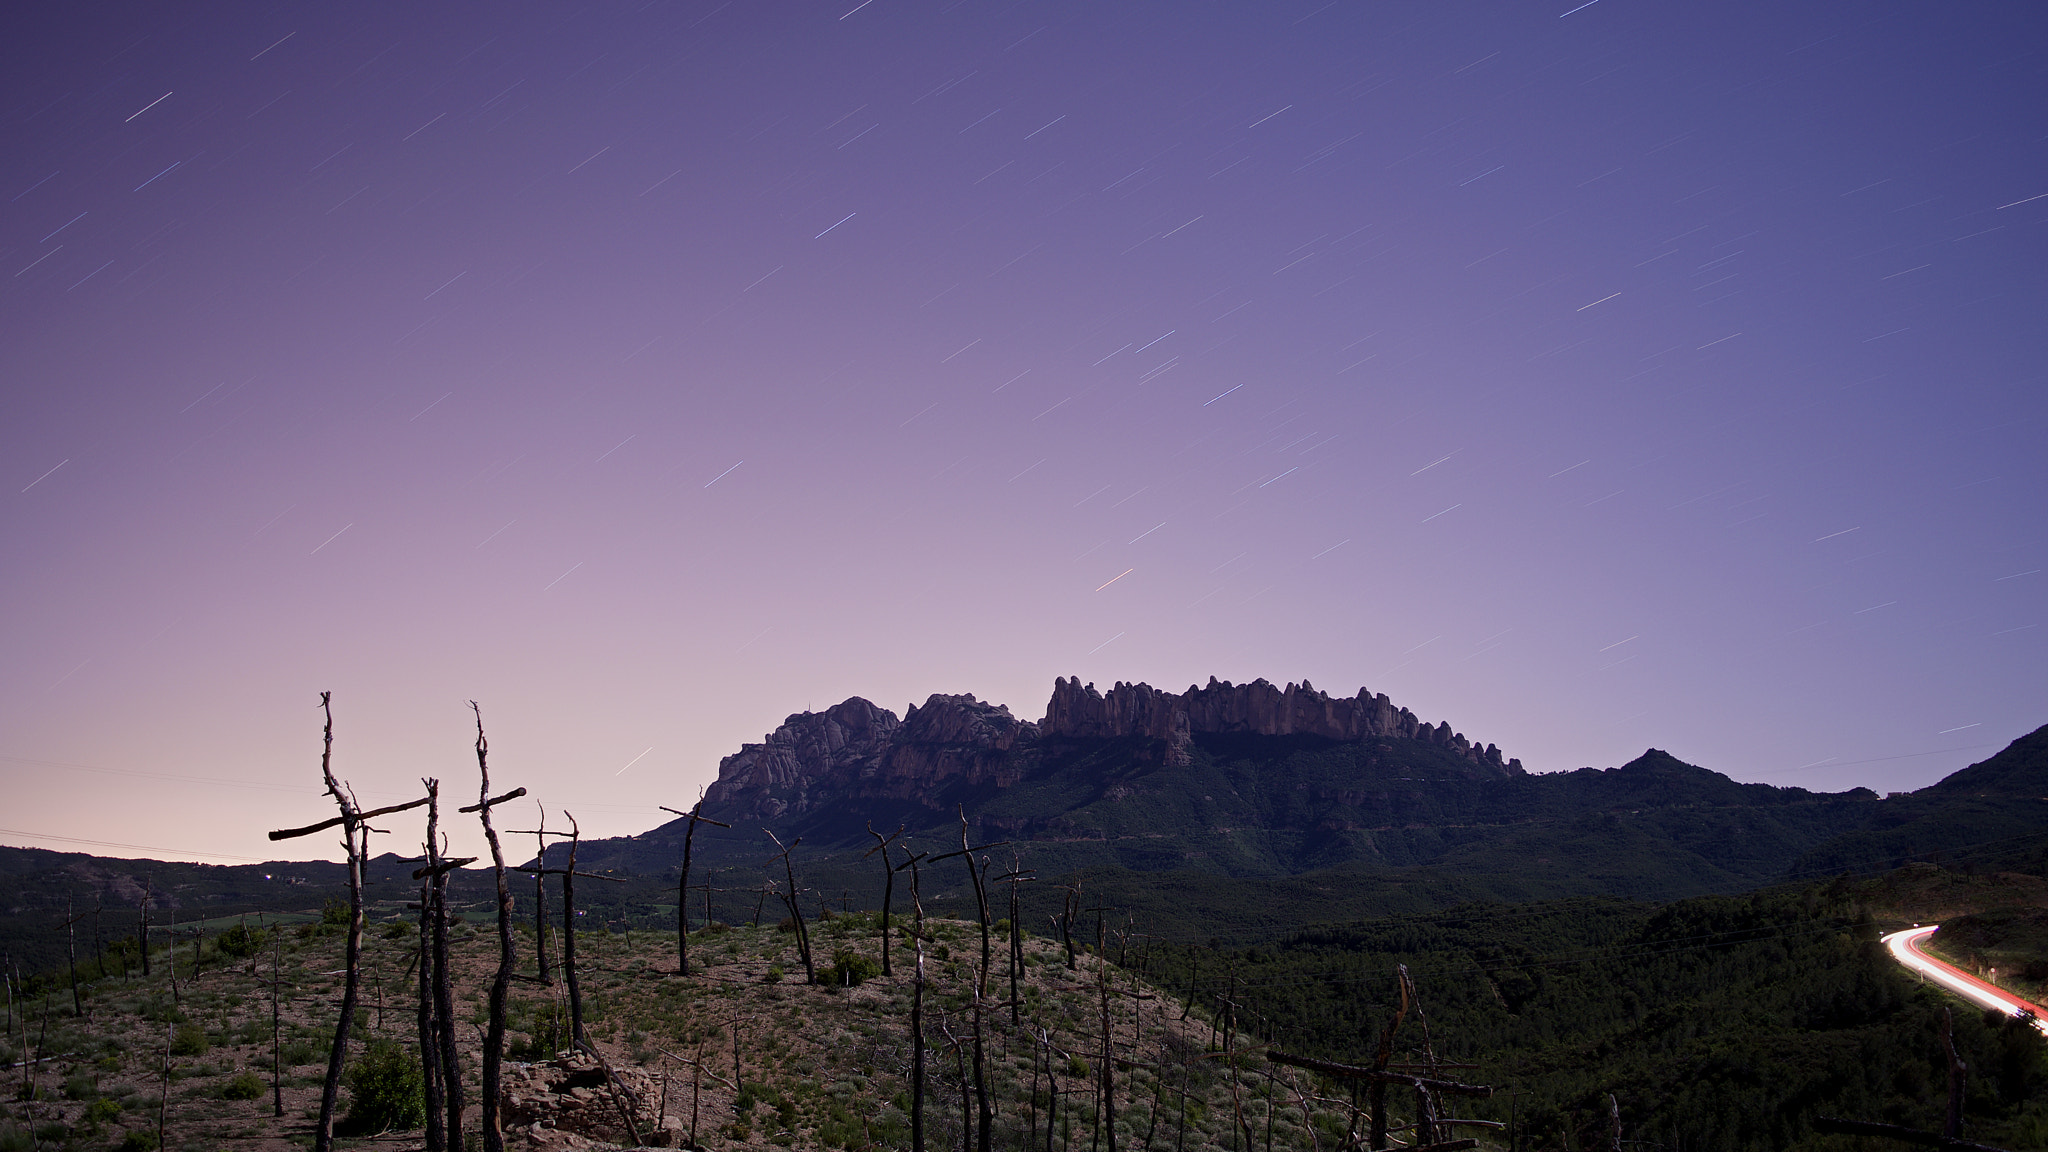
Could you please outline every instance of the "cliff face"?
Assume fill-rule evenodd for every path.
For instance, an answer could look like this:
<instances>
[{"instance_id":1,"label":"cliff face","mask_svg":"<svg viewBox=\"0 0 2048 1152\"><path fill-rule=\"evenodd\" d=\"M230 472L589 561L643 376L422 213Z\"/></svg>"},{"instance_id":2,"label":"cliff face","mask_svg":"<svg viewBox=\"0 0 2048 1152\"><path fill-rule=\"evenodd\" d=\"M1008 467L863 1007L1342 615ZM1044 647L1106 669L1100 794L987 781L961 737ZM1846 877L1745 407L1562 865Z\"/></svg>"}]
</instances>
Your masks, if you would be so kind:
<instances>
[{"instance_id":1,"label":"cliff face","mask_svg":"<svg viewBox=\"0 0 2048 1152\"><path fill-rule=\"evenodd\" d=\"M931 802L934 792L951 782L1010 788L1033 764L1040 742L1139 737L1163 742L1154 763L1189 765L1195 736L1203 734L1312 735L1339 741L1404 738L1437 745L1469 761L1482 779L1521 775L1520 761L1503 761L1497 747L1472 745L1446 723L1432 726L1362 689L1355 698L1332 698L1305 682L1279 688L1262 679L1241 686L1215 680L1176 696L1142 684L1116 684L1106 696L1076 679L1057 678L1044 720L1039 725L1013 717L1007 707L979 701L972 695L933 695L902 718L857 696L820 713L793 713L773 733L721 760L718 779L705 793L707 807L765 819L804 814L841 799L874 798Z\"/></svg>"},{"instance_id":2,"label":"cliff face","mask_svg":"<svg viewBox=\"0 0 2048 1152\"><path fill-rule=\"evenodd\" d=\"M1167 741L1169 763L1186 763L1187 748L1195 734L1313 735L1340 741L1397 738L1415 739L1452 750L1493 776L1521 774L1520 760L1503 761L1497 746L1472 744L1445 722L1431 727L1406 708L1396 708L1384 694L1372 695L1362 687L1355 698L1331 698L1305 681L1280 688L1262 679L1240 686L1211 678L1206 686L1193 686L1177 696L1143 684L1116 683L1106 696L1076 679L1057 678L1041 731L1048 737L1080 738L1140 735Z\"/></svg>"},{"instance_id":3,"label":"cliff face","mask_svg":"<svg viewBox=\"0 0 2048 1152\"><path fill-rule=\"evenodd\" d=\"M1017 778L1010 753L1036 736L1036 726L1013 718L1006 707L979 702L973 695L933 695L920 707L913 705L904 719L857 696L822 712L792 714L760 743L747 745L721 760L718 779L705 792L705 803L714 808L736 803L744 813L766 819L803 814L835 799L857 797L919 798L935 787L954 779L1005 786Z\"/></svg>"}]
</instances>

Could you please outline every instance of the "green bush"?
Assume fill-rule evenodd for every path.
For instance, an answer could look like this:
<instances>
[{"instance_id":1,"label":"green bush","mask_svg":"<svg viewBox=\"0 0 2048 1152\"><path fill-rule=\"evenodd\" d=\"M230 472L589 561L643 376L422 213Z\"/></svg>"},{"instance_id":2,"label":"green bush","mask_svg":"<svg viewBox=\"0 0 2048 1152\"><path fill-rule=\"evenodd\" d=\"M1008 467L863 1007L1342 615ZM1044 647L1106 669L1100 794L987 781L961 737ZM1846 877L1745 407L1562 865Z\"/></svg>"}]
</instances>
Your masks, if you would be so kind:
<instances>
[{"instance_id":1,"label":"green bush","mask_svg":"<svg viewBox=\"0 0 2048 1152\"><path fill-rule=\"evenodd\" d=\"M132 1130L125 1133L122 1139L114 1147L113 1152L153 1152L158 1147L155 1132Z\"/></svg>"},{"instance_id":2,"label":"green bush","mask_svg":"<svg viewBox=\"0 0 2048 1152\"><path fill-rule=\"evenodd\" d=\"M876 961L850 948L842 948L835 951L833 968L828 976L828 983L843 987L852 987L880 975L880 966Z\"/></svg>"},{"instance_id":3,"label":"green bush","mask_svg":"<svg viewBox=\"0 0 2048 1152\"><path fill-rule=\"evenodd\" d=\"M250 1072L243 1072L227 1082L219 1091L223 1099L234 1100L253 1100L261 1098L267 1086L261 1078Z\"/></svg>"},{"instance_id":4,"label":"green bush","mask_svg":"<svg viewBox=\"0 0 2048 1152\"><path fill-rule=\"evenodd\" d=\"M383 931L383 936L390 940L400 940L407 939L413 936L415 932L414 926L403 920L393 920L387 924Z\"/></svg>"},{"instance_id":5,"label":"green bush","mask_svg":"<svg viewBox=\"0 0 2048 1152\"><path fill-rule=\"evenodd\" d=\"M332 898L328 898L323 905L321 920L321 925L346 928L350 924L352 917L352 910L349 903Z\"/></svg>"},{"instance_id":6,"label":"green bush","mask_svg":"<svg viewBox=\"0 0 2048 1152\"><path fill-rule=\"evenodd\" d=\"M96 1129L101 1125L119 1117L123 1110L121 1102L109 1097L102 1097L93 1101L85 1110L84 1119L89 1127Z\"/></svg>"},{"instance_id":7,"label":"green bush","mask_svg":"<svg viewBox=\"0 0 2048 1152\"><path fill-rule=\"evenodd\" d=\"M96 1079L90 1072L76 1071L65 1078L63 1085L63 1093L66 1098L73 1100L89 1100L99 1095Z\"/></svg>"},{"instance_id":8,"label":"green bush","mask_svg":"<svg viewBox=\"0 0 2048 1152\"><path fill-rule=\"evenodd\" d=\"M233 958L246 958L261 950L263 943L259 932L250 930L245 923L238 923L219 934L215 939L216 950L222 955Z\"/></svg>"},{"instance_id":9,"label":"green bush","mask_svg":"<svg viewBox=\"0 0 2048 1152\"><path fill-rule=\"evenodd\" d=\"M196 1024L184 1024L176 1028L169 1052L174 1056L196 1056L205 1054L210 1049L210 1043L203 1028Z\"/></svg>"},{"instance_id":10,"label":"green bush","mask_svg":"<svg viewBox=\"0 0 2048 1152\"><path fill-rule=\"evenodd\" d=\"M389 1130L420 1128L426 1121L422 1067L413 1051L392 1041L374 1041L367 1052L348 1072L347 1080L352 1098L346 1115L335 1131L352 1136L371 1135Z\"/></svg>"},{"instance_id":11,"label":"green bush","mask_svg":"<svg viewBox=\"0 0 2048 1152\"><path fill-rule=\"evenodd\" d=\"M32 1134L11 1124L0 1125L0 1152L33 1152L34 1142Z\"/></svg>"}]
</instances>

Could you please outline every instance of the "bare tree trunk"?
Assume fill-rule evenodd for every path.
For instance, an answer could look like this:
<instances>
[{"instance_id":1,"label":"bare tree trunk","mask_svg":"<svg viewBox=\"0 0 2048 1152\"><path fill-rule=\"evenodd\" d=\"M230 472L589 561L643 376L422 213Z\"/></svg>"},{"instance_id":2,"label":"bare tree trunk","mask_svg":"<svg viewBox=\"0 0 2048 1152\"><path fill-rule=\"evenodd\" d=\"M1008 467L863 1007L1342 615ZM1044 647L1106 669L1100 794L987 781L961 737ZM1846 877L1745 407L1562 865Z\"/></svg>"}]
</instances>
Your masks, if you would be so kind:
<instances>
[{"instance_id":1,"label":"bare tree trunk","mask_svg":"<svg viewBox=\"0 0 2048 1152\"><path fill-rule=\"evenodd\" d=\"M463 1152L462 1117L465 1104L463 1084L455 1030L456 1024L449 967L447 889L452 862L442 858L438 822L438 780L430 780L428 836L432 915L431 919L432 989L434 1004L444 1112L443 1117L429 1117L429 1123L444 1122L446 1152Z\"/></svg>"},{"instance_id":2,"label":"bare tree trunk","mask_svg":"<svg viewBox=\"0 0 2048 1152\"><path fill-rule=\"evenodd\" d=\"M912 870L912 894L914 914L914 938L916 942L916 960L911 1017L912 1045L913 1051L911 1097L912 1152L925 1152L923 1117L926 1059L922 1003L926 980L925 969L923 914L917 864L921 857L913 855L903 866Z\"/></svg>"},{"instance_id":3,"label":"bare tree trunk","mask_svg":"<svg viewBox=\"0 0 2048 1152\"><path fill-rule=\"evenodd\" d=\"M331 693L323 692L320 697L324 720L321 768L325 789L341 810L341 815L306 827L271 831L268 835L272 841L300 837L338 825L343 828L350 889L350 920L346 942L344 991L315 1130L314 1152L331 1152L334 1109L359 990L362 935L364 925L363 892L364 870L368 855L369 818L407 810L430 802L428 797L363 813L351 793L345 790L332 773L331 757L333 738ZM173 989L176 997L175 931L173 927L170 954ZM198 957L195 945L195 975Z\"/></svg>"},{"instance_id":4,"label":"bare tree trunk","mask_svg":"<svg viewBox=\"0 0 2048 1152\"><path fill-rule=\"evenodd\" d=\"M175 1024L167 1021L159 1103L159 1114L157 1120L158 1149L166 1148L168 1091L171 1068L171 1051L174 1035Z\"/></svg>"},{"instance_id":5,"label":"bare tree trunk","mask_svg":"<svg viewBox=\"0 0 2048 1152\"><path fill-rule=\"evenodd\" d=\"M64 926L67 932L67 948L71 991L74 999L74 1017L82 1021L84 1016L77 974L76 951L76 925L79 917L72 912L73 901L67 896L67 920Z\"/></svg>"},{"instance_id":6,"label":"bare tree trunk","mask_svg":"<svg viewBox=\"0 0 2048 1152\"><path fill-rule=\"evenodd\" d=\"M887 838L875 832L870 822L868 832L878 840L877 846L865 855L881 852L884 869L885 886L880 925L880 941L882 972L885 977L893 976L889 945L889 932L893 890L894 869L891 864L887 850L891 841L902 834L902 826Z\"/></svg>"},{"instance_id":7,"label":"bare tree trunk","mask_svg":"<svg viewBox=\"0 0 2048 1152\"><path fill-rule=\"evenodd\" d=\"M1013 854L1013 868L1010 880L1010 897L1008 911L1008 919L1010 924L1009 941L1009 958L1010 1006L1013 1028L1021 1027L1021 1010L1020 977L1024 954L1021 939L1021 907L1019 887L1022 880L1021 871Z\"/></svg>"},{"instance_id":8,"label":"bare tree trunk","mask_svg":"<svg viewBox=\"0 0 2048 1152\"><path fill-rule=\"evenodd\" d=\"M1967 1067L1959 1055L1954 1044L1952 1010L1944 1007L1943 1036L1944 1054L1948 1075L1948 1097L1943 1136L1951 1140L1960 1140Z\"/></svg>"},{"instance_id":9,"label":"bare tree trunk","mask_svg":"<svg viewBox=\"0 0 2048 1152\"><path fill-rule=\"evenodd\" d=\"M582 1003L576 967L576 934L574 896L574 877L577 852L580 842L580 827L573 816L565 811L565 815L570 819L572 826L569 857L563 875L563 947L562 966L568 994L571 1017L571 1039L579 1047L587 1043L583 1025Z\"/></svg>"},{"instance_id":10,"label":"bare tree trunk","mask_svg":"<svg viewBox=\"0 0 2048 1152\"><path fill-rule=\"evenodd\" d=\"M150 955L150 923L149 910L152 897L151 877L145 874L144 883L144 892L139 905L140 918L139 933L139 942L142 959L142 970L145 980L152 975Z\"/></svg>"},{"instance_id":11,"label":"bare tree trunk","mask_svg":"<svg viewBox=\"0 0 2048 1152\"><path fill-rule=\"evenodd\" d=\"M801 911L798 890L794 880L793 864L790 858L793 849L801 843L800 837L785 848L772 832L768 832L770 839L782 850L779 857L785 865L788 890L783 899L790 910L795 929L798 947L806 970L806 983L813 985L817 983L811 948L803 915Z\"/></svg>"},{"instance_id":12,"label":"bare tree trunk","mask_svg":"<svg viewBox=\"0 0 2048 1152\"><path fill-rule=\"evenodd\" d=\"M541 806L539 822L535 831L538 846L535 867L535 900L534 923L535 927L538 981L545 986L552 986L549 950L546 939L548 928L545 895L546 850L545 837L545 809Z\"/></svg>"},{"instance_id":13,"label":"bare tree trunk","mask_svg":"<svg viewBox=\"0 0 2048 1152\"><path fill-rule=\"evenodd\" d=\"M273 973L271 982L273 1026L273 1058L272 1081L274 1116L281 1118L284 1114L281 1092L282 1069L281 1062L281 977L282 925L273 925Z\"/></svg>"},{"instance_id":14,"label":"bare tree trunk","mask_svg":"<svg viewBox=\"0 0 2048 1152\"><path fill-rule=\"evenodd\" d=\"M1103 1044L1102 1048L1100 1082L1101 1101L1100 1126L1105 1135L1107 1152L1116 1152L1114 1089L1114 1058L1108 978L1108 966L1102 922L1099 916L1096 962Z\"/></svg>"},{"instance_id":15,"label":"bare tree trunk","mask_svg":"<svg viewBox=\"0 0 2048 1152\"><path fill-rule=\"evenodd\" d=\"M326 1072L315 1133L315 1152L330 1152L335 1109L358 993L363 914L363 876L362 857L367 849L367 832L357 835L360 822L354 802L344 794L331 772L332 727L330 693L322 692L321 701L326 720L323 736L322 773L328 790L342 810L350 896L350 917L345 946L345 972L343 994ZM175 938L173 934L172 967L175 973Z\"/></svg>"},{"instance_id":16,"label":"bare tree trunk","mask_svg":"<svg viewBox=\"0 0 2048 1152\"><path fill-rule=\"evenodd\" d=\"M423 1098L427 1120L424 1126L426 1152L444 1152L444 1128L441 1121L444 1109L438 1018L434 997L432 923L437 913L433 898L432 872L428 871L421 883L417 965L418 1019L418 1042L423 1074ZM430 869L437 854L430 846L426 851L427 863Z\"/></svg>"},{"instance_id":17,"label":"bare tree trunk","mask_svg":"<svg viewBox=\"0 0 2048 1152\"><path fill-rule=\"evenodd\" d=\"M677 923L678 945L678 975L684 977L689 977L688 945L689 923L687 908L691 862L694 834L702 801L701 797L692 809L686 831L682 864L678 887Z\"/></svg>"},{"instance_id":18,"label":"bare tree trunk","mask_svg":"<svg viewBox=\"0 0 2048 1152\"><path fill-rule=\"evenodd\" d=\"M506 877L506 868L500 842L492 820L491 807L526 794L522 787L495 799L489 795L488 747L477 703L470 701L477 724L476 752L480 777L479 802L472 810L478 812L492 855L495 876L500 956L489 994L487 1028L482 1056L482 1127L485 1152L503 1152L504 1145L500 1113L501 1071L507 997L516 962L512 917L513 903Z\"/></svg>"},{"instance_id":19,"label":"bare tree trunk","mask_svg":"<svg viewBox=\"0 0 2048 1152\"><path fill-rule=\"evenodd\" d=\"M687 949L689 929L687 910L687 894L690 889L689 881L694 833L699 822L709 823L730 829L730 825L701 816L702 795L688 814L662 806L662 810L688 817L678 890L677 921L679 976L689 976ZM707 879L706 913L707 929L709 924L709 883Z\"/></svg>"}]
</instances>

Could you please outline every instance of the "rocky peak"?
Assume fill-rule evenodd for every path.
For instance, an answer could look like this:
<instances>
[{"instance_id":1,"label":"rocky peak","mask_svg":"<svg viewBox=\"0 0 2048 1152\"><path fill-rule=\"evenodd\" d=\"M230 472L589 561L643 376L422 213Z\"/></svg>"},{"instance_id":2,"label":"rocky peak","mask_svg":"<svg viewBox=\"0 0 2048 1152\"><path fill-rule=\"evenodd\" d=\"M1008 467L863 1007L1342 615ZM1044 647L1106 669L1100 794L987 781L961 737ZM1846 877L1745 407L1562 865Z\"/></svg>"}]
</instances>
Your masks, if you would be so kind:
<instances>
[{"instance_id":1,"label":"rocky peak","mask_svg":"<svg viewBox=\"0 0 2048 1152\"><path fill-rule=\"evenodd\" d=\"M1396 708L1385 694L1374 695L1362 687L1354 698L1330 697L1305 681L1280 688L1263 679L1239 686L1214 678L1177 696L1141 683L1117 682L1106 695L1076 679L1057 678L1041 729L1048 738L1077 738L1139 735L1168 741L1170 760L1174 759L1174 745L1197 733L1305 734L1346 741L1403 736L1450 748L1477 765L1513 774L1523 771L1518 759L1504 763L1496 746L1472 744L1445 723L1434 726L1422 722L1407 708Z\"/></svg>"},{"instance_id":2,"label":"rocky peak","mask_svg":"<svg viewBox=\"0 0 2048 1152\"><path fill-rule=\"evenodd\" d=\"M902 742L975 745L1007 751L1019 741L1036 735L1036 725L1013 717L1007 706L978 701L972 694L958 695L932 694L922 708L912 705L903 719L898 737Z\"/></svg>"},{"instance_id":3,"label":"rocky peak","mask_svg":"<svg viewBox=\"0 0 2048 1152\"><path fill-rule=\"evenodd\" d=\"M794 713L764 739L720 760L718 780L705 791L706 805L764 819L804 814L836 801L885 798L934 804L946 784L1012 786L1036 758L1031 749L1038 741L1138 737L1162 742L1139 754L1171 766L1189 764L1195 737L1202 734L1312 735L1344 741L1401 737L1438 745L1471 762L1485 776L1521 774L1520 761L1503 762L1497 747L1471 744L1446 723L1433 726L1363 688L1352 698L1331 697L1306 682L1278 687L1262 679L1241 686L1213 679L1176 696L1141 683L1116 683L1106 695L1076 679L1059 678L1040 724L1019 720L1005 707L967 695L932 694L922 705L911 705L902 719L858 696L819 712Z\"/></svg>"},{"instance_id":4,"label":"rocky peak","mask_svg":"<svg viewBox=\"0 0 2048 1152\"><path fill-rule=\"evenodd\" d=\"M720 761L718 778L705 792L705 803L716 806L737 800L753 815L773 819L792 809L800 814L811 807L813 791L821 786L827 789L874 775L901 723L894 713L859 697L853 697L820 713L806 712L791 715L760 743L746 744Z\"/></svg>"}]
</instances>

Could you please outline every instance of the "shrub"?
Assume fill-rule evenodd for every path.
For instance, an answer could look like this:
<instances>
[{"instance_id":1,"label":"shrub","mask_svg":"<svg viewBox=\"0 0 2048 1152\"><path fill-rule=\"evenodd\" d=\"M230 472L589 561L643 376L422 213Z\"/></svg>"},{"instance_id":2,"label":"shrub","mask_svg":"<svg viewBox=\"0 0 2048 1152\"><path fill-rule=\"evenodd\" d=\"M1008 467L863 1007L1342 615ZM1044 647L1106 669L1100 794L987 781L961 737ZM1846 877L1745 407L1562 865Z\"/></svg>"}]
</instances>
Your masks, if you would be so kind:
<instances>
[{"instance_id":1,"label":"shrub","mask_svg":"<svg viewBox=\"0 0 2048 1152\"><path fill-rule=\"evenodd\" d=\"M238 923L219 934L215 940L216 949L221 955L233 958L245 958L254 954L262 948L263 942L259 933L250 930L245 923Z\"/></svg>"},{"instance_id":2,"label":"shrub","mask_svg":"<svg viewBox=\"0 0 2048 1152\"><path fill-rule=\"evenodd\" d=\"M114 1147L113 1152L154 1152L157 1145L155 1132L132 1130L125 1133L122 1139Z\"/></svg>"},{"instance_id":3,"label":"shrub","mask_svg":"<svg viewBox=\"0 0 2048 1152\"><path fill-rule=\"evenodd\" d=\"M225 1083L221 1089L221 1098L231 1100L253 1100L261 1098L266 1086L263 1080L251 1072L244 1072Z\"/></svg>"},{"instance_id":4,"label":"shrub","mask_svg":"<svg viewBox=\"0 0 2048 1152\"><path fill-rule=\"evenodd\" d=\"M210 1043L203 1028L196 1024L186 1024L176 1027L169 1052L174 1056L196 1056L205 1054L210 1049Z\"/></svg>"},{"instance_id":5,"label":"shrub","mask_svg":"<svg viewBox=\"0 0 2048 1152\"><path fill-rule=\"evenodd\" d=\"M409 938L414 934L414 927L403 920L393 920L383 930L384 938L391 940L401 940Z\"/></svg>"},{"instance_id":6,"label":"shrub","mask_svg":"<svg viewBox=\"0 0 2048 1152\"><path fill-rule=\"evenodd\" d=\"M23 1130L11 1124L0 1125L0 1152L33 1152L34 1140L31 1133Z\"/></svg>"},{"instance_id":7,"label":"shrub","mask_svg":"<svg viewBox=\"0 0 2048 1152\"><path fill-rule=\"evenodd\" d=\"M118 1100L108 1097L102 1097L93 1101L84 1112L84 1120L89 1127L96 1129L101 1125L119 1117L124 1109Z\"/></svg>"},{"instance_id":8,"label":"shrub","mask_svg":"<svg viewBox=\"0 0 2048 1152\"><path fill-rule=\"evenodd\" d=\"M351 1135L370 1135L389 1130L419 1128L425 1123L424 1084L421 1066L412 1051L392 1041L374 1041L366 1054L348 1071L348 1083L351 1095L349 1110L336 1131Z\"/></svg>"},{"instance_id":9,"label":"shrub","mask_svg":"<svg viewBox=\"0 0 2048 1152\"><path fill-rule=\"evenodd\" d=\"M768 969L764 978L764 981L771 984L780 982L784 977L785 973L779 964L773 964Z\"/></svg>"},{"instance_id":10,"label":"shrub","mask_svg":"<svg viewBox=\"0 0 2048 1152\"><path fill-rule=\"evenodd\" d=\"M880 975L880 968L877 962L851 948L842 948L835 951L834 965L827 982L844 987L852 987Z\"/></svg>"},{"instance_id":11,"label":"shrub","mask_svg":"<svg viewBox=\"0 0 2048 1152\"><path fill-rule=\"evenodd\" d=\"M66 1098L73 1100L88 1100L100 1095L94 1075L83 1071L75 1071L65 1078L63 1085L63 1093Z\"/></svg>"}]
</instances>

